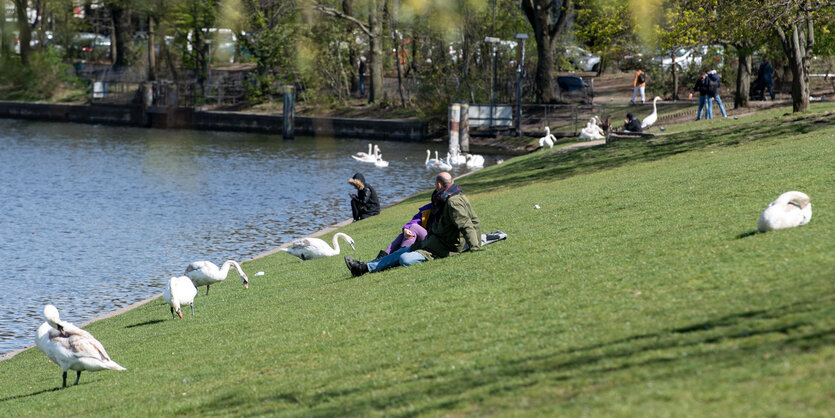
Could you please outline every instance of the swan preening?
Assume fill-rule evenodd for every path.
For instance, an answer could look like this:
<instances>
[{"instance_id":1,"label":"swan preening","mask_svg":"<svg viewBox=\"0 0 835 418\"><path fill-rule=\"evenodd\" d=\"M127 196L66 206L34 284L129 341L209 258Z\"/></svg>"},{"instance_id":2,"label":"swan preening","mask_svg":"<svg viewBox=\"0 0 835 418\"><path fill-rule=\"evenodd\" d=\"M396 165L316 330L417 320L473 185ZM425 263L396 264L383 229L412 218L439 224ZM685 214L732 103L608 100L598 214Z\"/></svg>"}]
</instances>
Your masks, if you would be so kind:
<instances>
[{"instance_id":1,"label":"swan preening","mask_svg":"<svg viewBox=\"0 0 835 418\"><path fill-rule=\"evenodd\" d=\"M547 145L551 149L556 141L557 141L554 135L550 133L550 129L547 125L544 129L545 129L545 136L541 137L539 140L539 147L543 147Z\"/></svg>"},{"instance_id":2,"label":"swan preening","mask_svg":"<svg viewBox=\"0 0 835 418\"><path fill-rule=\"evenodd\" d=\"M601 128L599 119L596 116L591 118L584 128L580 130L579 139L597 140L605 138L605 134L602 128Z\"/></svg>"},{"instance_id":3,"label":"swan preening","mask_svg":"<svg viewBox=\"0 0 835 418\"><path fill-rule=\"evenodd\" d=\"M312 259L337 255L340 253L340 249L338 239L342 238L354 249L354 241L351 237L344 233L336 233L332 240L333 248L320 238L304 238L294 241L290 247L281 250L284 251L303 260L308 260Z\"/></svg>"},{"instance_id":4,"label":"swan preening","mask_svg":"<svg viewBox=\"0 0 835 418\"><path fill-rule=\"evenodd\" d=\"M776 200L770 203L760 216L758 222L758 231L762 232L804 225L810 221L812 214L812 206L809 196L804 193L797 191L790 191L780 195Z\"/></svg>"},{"instance_id":5,"label":"swan preening","mask_svg":"<svg viewBox=\"0 0 835 418\"><path fill-rule=\"evenodd\" d=\"M431 153L428 148L426 151L426 157L425 166L429 168L433 168L438 169L445 171L452 170L452 165L438 158L438 151L435 151L435 159L430 159Z\"/></svg>"},{"instance_id":6,"label":"swan preening","mask_svg":"<svg viewBox=\"0 0 835 418\"><path fill-rule=\"evenodd\" d=\"M657 120L657 107L656 102L659 100L664 100L657 96L653 100L653 111L650 115L643 119L641 127L643 129L647 129L651 127Z\"/></svg>"},{"instance_id":7,"label":"swan preening","mask_svg":"<svg viewBox=\"0 0 835 418\"><path fill-rule=\"evenodd\" d=\"M469 168L480 168L484 166L485 161L483 156L476 154L467 154L466 166Z\"/></svg>"},{"instance_id":8,"label":"swan preening","mask_svg":"<svg viewBox=\"0 0 835 418\"><path fill-rule=\"evenodd\" d=\"M248 288L248 278L242 269L239 263L233 260L228 260L220 267L209 261L196 261L190 264L185 271L184 275L190 278L195 287L206 286L206 295L208 295L210 285L225 280L231 267L234 266L238 272L240 278L245 288Z\"/></svg>"},{"instance_id":9,"label":"swan preening","mask_svg":"<svg viewBox=\"0 0 835 418\"><path fill-rule=\"evenodd\" d=\"M71 323L60 320L59 312L54 305L45 305L43 314L46 321L38 328L36 342L39 349L45 353L47 357L62 368L62 388L66 387L67 370L74 370L78 373L74 384L77 385L82 371L117 370L127 370L111 359L100 342L93 337L90 333L77 327Z\"/></svg>"},{"instance_id":10,"label":"swan preening","mask_svg":"<svg viewBox=\"0 0 835 418\"><path fill-rule=\"evenodd\" d=\"M163 292L163 296L165 300L171 308L172 317L176 318L175 313L181 318L183 317L181 309L182 305L191 305L192 315L194 315L194 311L193 302L194 298L197 294L197 290L192 281L188 276L171 277L166 287Z\"/></svg>"}]
</instances>

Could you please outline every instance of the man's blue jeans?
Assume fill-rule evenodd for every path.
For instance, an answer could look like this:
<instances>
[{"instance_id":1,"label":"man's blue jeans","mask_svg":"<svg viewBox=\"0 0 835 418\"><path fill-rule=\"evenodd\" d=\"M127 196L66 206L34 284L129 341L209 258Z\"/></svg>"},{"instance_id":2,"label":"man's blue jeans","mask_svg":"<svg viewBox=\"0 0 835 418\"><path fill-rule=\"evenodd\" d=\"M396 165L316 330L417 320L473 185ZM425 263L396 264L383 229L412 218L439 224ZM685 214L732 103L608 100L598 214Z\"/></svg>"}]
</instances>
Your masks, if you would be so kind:
<instances>
[{"instance_id":1,"label":"man's blue jeans","mask_svg":"<svg viewBox=\"0 0 835 418\"><path fill-rule=\"evenodd\" d=\"M703 108L705 115L705 119L713 119L712 110L712 101L710 97L706 95L699 95L699 103L697 116L696 121L701 119Z\"/></svg>"},{"instance_id":2,"label":"man's blue jeans","mask_svg":"<svg viewBox=\"0 0 835 418\"><path fill-rule=\"evenodd\" d=\"M720 110L723 117L727 117L727 114L720 97L718 93L713 97L713 101L714 99L718 105ZM711 108L711 113L712 111L712 106Z\"/></svg>"},{"instance_id":3,"label":"man's blue jeans","mask_svg":"<svg viewBox=\"0 0 835 418\"><path fill-rule=\"evenodd\" d=\"M409 247L405 247L399 249L384 257L367 263L370 272L375 272L398 266L408 266L428 260L423 255L418 252L410 252Z\"/></svg>"}]
</instances>

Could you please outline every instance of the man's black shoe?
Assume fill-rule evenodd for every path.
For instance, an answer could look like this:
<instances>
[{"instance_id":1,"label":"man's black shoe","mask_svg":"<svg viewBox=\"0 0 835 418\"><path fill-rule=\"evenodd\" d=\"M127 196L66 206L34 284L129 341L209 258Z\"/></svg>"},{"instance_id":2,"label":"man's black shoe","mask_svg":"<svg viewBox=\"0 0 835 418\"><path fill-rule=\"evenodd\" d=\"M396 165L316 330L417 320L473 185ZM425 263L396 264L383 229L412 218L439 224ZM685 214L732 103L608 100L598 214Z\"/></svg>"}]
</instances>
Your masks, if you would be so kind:
<instances>
[{"instance_id":1,"label":"man's black shoe","mask_svg":"<svg viewBox=\"0 0 835 418\"><path fill-rule=\"evenodd\" d=\"M381 250L378 254L376 258L377 259L379 259L388 255L390 255L383 250Z\"/></svg>"},{"instance_id":2,"label":"man's black shoe","mask_svg":"<svg viewBox=\"0 0 835 418\"><path fill-rule=\"evenodd\" d=\"M353 260L350 256L344 256L345 262L351 273L353 277L357 277L369 272L368 268L367 263L364 263Z\"/></svg>"}]
</instances>

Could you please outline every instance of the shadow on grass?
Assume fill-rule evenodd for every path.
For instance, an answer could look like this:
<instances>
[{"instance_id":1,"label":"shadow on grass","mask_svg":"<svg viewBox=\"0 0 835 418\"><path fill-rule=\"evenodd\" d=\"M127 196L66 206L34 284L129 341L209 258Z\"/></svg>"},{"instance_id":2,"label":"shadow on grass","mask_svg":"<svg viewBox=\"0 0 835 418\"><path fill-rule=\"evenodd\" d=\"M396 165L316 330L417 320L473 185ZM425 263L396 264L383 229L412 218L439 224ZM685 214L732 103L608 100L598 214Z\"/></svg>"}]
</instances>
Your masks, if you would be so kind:
<instances>
[{"instance_id":1,"label":"shadow on grass","mask_svg":"<svg viewBox=\"0 0 835 418\"><path fill-rule=\"evenodd\" d=\"M60 390L60 387L56 387L51 389L46 389L23 395L17 395L4 398L0 399L0 403L13 400L25 398L35 396L46 393L50 392L54 392Z\"/></svg>"},{"instance_id":2,"label":"shadow on grass","mask_svg":"<svg viewBox=\"0 0 835 418\"><path fill-rule=\"evenodd\" d=\"M753 229L740 234L737 237L737 239L741 239L756 235L758 232L758 230L754 229Z\"/></svg>"},{"instance_id":3,"label":"shadow on grass","mask_svg":"<svg viewBox=\"0 0 835 418\"><path fill-rule=\"evenodd\" d=\"M144 326L151 325L159 323L164 322L164 320L156 319L155 320L151 320L139 323L128 325L124 327L127 328L134 328Z\"/></svg>"},{"instance_id":4,"label":"shadow on grass","mask_svg":"<svg viewBox=\"0 0 835 418\"><path fill-rule=\"evenodd\" d=\"M520 351L505 360L457 370L439 369L419 370L411 377L383 382L371 380L341 387L339 382L313 393L284 392L259 394L255 400L245 393L233 394L196 406L194 412L216 412L222 409L233 410L244 404L259 406L249 412L256 415L283 410L299 412L309 416L365 415L382 412L387 415L401 416L438 415L456 408L465 408L480 404L486 396L526 396L517 392L531 386L560 387L566 400L582 394L593 396L595 390L606 390L607 385L595 385L596 381L617 381L619 385L687 376L695 370L705 371L744 366L745 362L756 361L764 354L797 351L807 352L835 344L835 330L827 319L832 316L835 294L824 294L820 298L759 310L739 312L679 327L563 350L552 350L533 355ZM721 342L726 340L740 341L731 347Z\"/></svg>"},{"instance_id":5,"label":"shadow on grass","mask_svg":"<svg viewBox=\"0 0 835 418\"><path fill-rule=\"evenodd\" d=\"M460 180L465 189L485 192L497 189L518 187L546 180L551 181L604 170L629 164L660 160L677 154L700 150L710 147L734 146L743 143L773 139L804 134L820 129L820 124L831 124L835 123L828 114L813 114L800 118L784 117L760 122L716 128L709 127L704 129L657 137L653 139L628 139L605 145L566 152L545 150L536 151L530 158L509 161L502 166L503 170L492 170L486 173L477 172Z\"/></svg>"}]
</instances>

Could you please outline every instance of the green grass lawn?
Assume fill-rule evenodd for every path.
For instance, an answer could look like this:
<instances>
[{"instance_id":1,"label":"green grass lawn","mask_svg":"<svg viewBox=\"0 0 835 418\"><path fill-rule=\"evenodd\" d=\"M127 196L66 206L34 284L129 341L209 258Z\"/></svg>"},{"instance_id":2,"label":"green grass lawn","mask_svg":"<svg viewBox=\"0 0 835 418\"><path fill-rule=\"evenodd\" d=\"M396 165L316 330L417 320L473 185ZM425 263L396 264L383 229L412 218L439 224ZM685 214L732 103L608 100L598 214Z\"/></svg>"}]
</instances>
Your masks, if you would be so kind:
<instances>
[{"instance_id":1,"label":"green grass lawn","mask_svg":"<svg viewBox=\"0 0 835 418\"><path fill-rule=\"evenodd\" d=\"M484 231L504 230L510 238L477 252L351 279L341 256L304 262L282 253L243 264L252 281L247 291L232 277L195 301L196 316L174 321L161 298L125 314L92 324L88 328L127 371L83 372L79 386L60 390L60 369L34 348L0 364L0 415L362 415L761 416L831 416L835 410L835 254L833 210L835 206L835 119L832 105L814 105L813 112L795 117L785 107L745 117L670 126L666 135L573 151L541 150L480 171L459 181L481 219ZM381 215L343 228L357 242L357 250L344 253L368 261L398 233L398 228L429 198L427 192L384 211ZM810 194L815 212L810 224L799 228L754 234L758 216L767 204L788 189Z\"/></svg>"}]
</instances>

